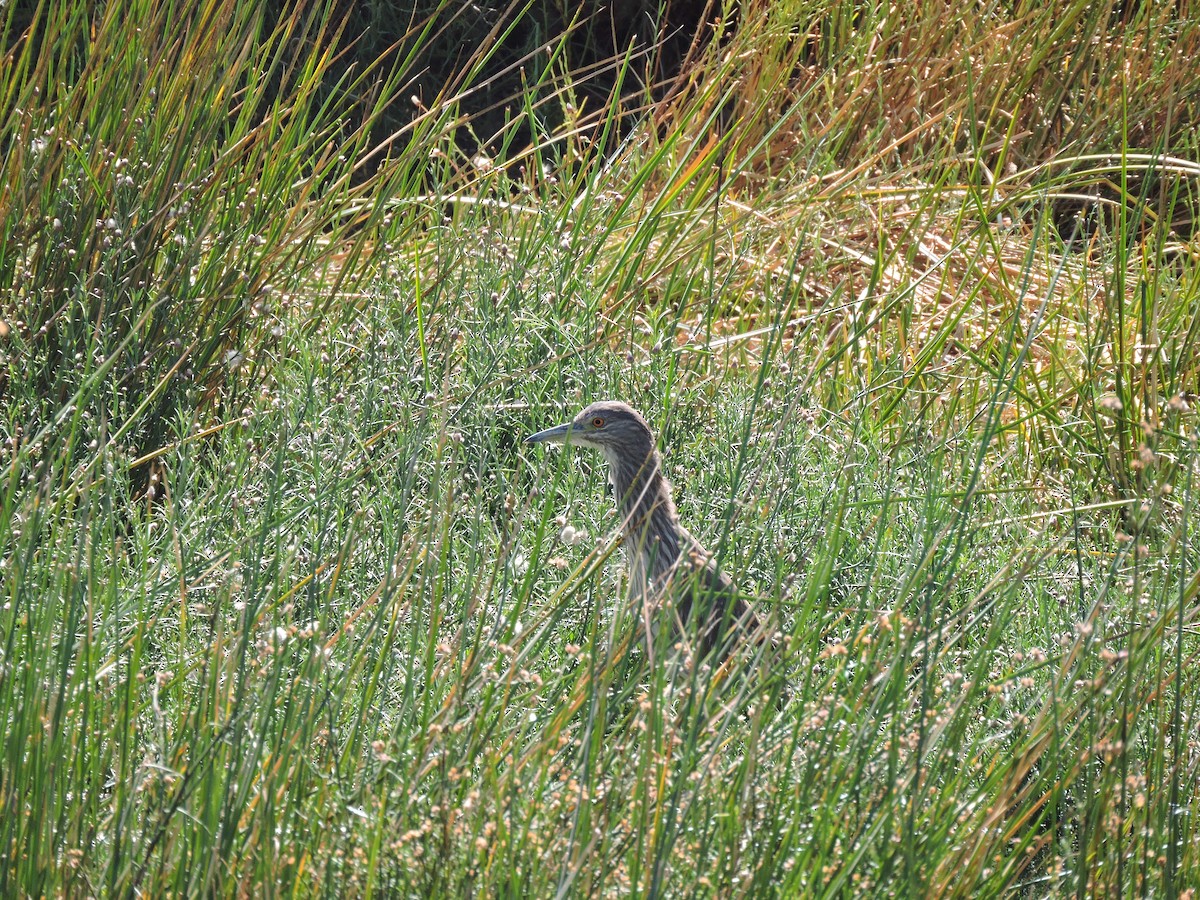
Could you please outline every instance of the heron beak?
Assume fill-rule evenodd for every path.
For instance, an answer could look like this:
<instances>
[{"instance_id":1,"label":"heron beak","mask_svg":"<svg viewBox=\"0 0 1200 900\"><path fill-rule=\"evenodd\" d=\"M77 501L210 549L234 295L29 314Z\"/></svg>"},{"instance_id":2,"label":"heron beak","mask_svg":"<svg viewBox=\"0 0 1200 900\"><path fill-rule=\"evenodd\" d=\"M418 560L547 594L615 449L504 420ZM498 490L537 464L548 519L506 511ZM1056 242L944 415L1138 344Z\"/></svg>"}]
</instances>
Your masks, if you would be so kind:
<instances>
[{"instance_id":1,"label":"heron beak","mask_svg":"<svg viewBox=\"0 0 1200 900\"><path fill-rule=\"evenodd\" d=\"M568 437L572 430L572 423L568 422L536 433L529 436L524 440L524 444L555 443L568 443Z\"/></svg>"}]
</instances>

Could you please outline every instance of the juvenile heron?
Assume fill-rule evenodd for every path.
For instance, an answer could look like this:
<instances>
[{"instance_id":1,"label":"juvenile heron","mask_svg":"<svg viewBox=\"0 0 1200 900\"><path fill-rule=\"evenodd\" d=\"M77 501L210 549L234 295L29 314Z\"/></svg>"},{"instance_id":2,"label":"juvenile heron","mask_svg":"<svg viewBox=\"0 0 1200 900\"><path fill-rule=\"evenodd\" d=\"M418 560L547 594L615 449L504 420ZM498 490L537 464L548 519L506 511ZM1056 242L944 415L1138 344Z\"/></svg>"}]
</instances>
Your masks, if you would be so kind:
<instances>
[{"instance_id":1,"label":"juvenile heron","mask_svg":"<svg viewBox=\"0 0 1200 900\"><path fill-rule=\"evenodd\" d=\"M756 616L696 538L679 523L669 481L665 478L651 430L643 417L626 403L615 401L600 401L587 406L571 421L527 436L525 444L560 443L597 449L605 456L615 499L622 515L622 542L627 562L630 597L640 602L647 620L651 610L664 602L671 602L679 631L697 636L701 658L717 650L720 656L727 655L736 634L761 635Z\"/></svg>"}]
</instances>

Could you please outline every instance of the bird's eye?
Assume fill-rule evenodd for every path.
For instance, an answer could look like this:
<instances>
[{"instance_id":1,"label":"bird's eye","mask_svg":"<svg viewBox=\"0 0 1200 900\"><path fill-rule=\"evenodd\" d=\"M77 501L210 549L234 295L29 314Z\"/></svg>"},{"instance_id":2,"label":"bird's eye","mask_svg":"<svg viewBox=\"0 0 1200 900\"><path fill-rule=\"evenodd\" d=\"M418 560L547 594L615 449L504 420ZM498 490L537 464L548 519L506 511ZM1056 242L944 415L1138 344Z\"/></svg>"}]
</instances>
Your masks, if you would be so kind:
<instances>
[{"instance_id":1,"label":"bird's eye","mask_svg":"<svg viewBox=\"0 0 1200 900\"><path fill-rule=\"evenodd\" d=\"M604 427L605 421L601 416L595 416L591 421L592 427L598 429Z\"/></svg>"}]
</instances>

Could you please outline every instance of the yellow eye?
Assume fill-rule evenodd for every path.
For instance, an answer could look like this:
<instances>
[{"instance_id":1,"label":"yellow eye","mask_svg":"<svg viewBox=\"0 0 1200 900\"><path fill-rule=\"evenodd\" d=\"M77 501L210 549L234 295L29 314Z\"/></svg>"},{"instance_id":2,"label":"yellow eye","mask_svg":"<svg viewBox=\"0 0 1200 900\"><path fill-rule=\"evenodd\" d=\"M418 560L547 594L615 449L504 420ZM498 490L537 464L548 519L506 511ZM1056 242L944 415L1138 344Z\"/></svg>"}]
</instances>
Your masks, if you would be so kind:
<instances>
[{"instance_id":1,"label":"yellow eye","mask_svg":"<svg viewBox=\"0 0 1200 900\"><path fill-rule=\"evenodd\" d=\"M598 429L604 427L605 421L601 416L596 416L591 420L591 424L593 428Z\"/></svg>"}]
</instances>

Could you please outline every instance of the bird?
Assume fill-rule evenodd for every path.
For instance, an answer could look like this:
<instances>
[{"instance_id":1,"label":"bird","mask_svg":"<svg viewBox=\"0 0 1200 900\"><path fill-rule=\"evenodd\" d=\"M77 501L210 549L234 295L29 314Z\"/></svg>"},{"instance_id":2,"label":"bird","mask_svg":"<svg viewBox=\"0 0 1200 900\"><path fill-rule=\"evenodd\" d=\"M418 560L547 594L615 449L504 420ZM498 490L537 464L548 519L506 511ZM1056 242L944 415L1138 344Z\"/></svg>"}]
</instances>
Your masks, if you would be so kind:
<instances>
[{"instance_id":1,"label":"bird","mask_svg":"<svg viewBox=\"0 0 1200 900\"><path fill-rule=\"evenodd\" d=\"M652 617L661 604L670 604L676 632L682 637L694 636L699 659L725 659L737 643L737 636L761 640L762 628L757 614L737 590L731 578L719 569L712 554L681 524L653 434L645 418L627 403L604 399L589 405L568 422L528 435L525 444L563 444L599 450L607 462L609 479L622 519L622 543L627 565L630 599L641 604L651 659L654 655Z\"/></svg>"}]
</instances>

